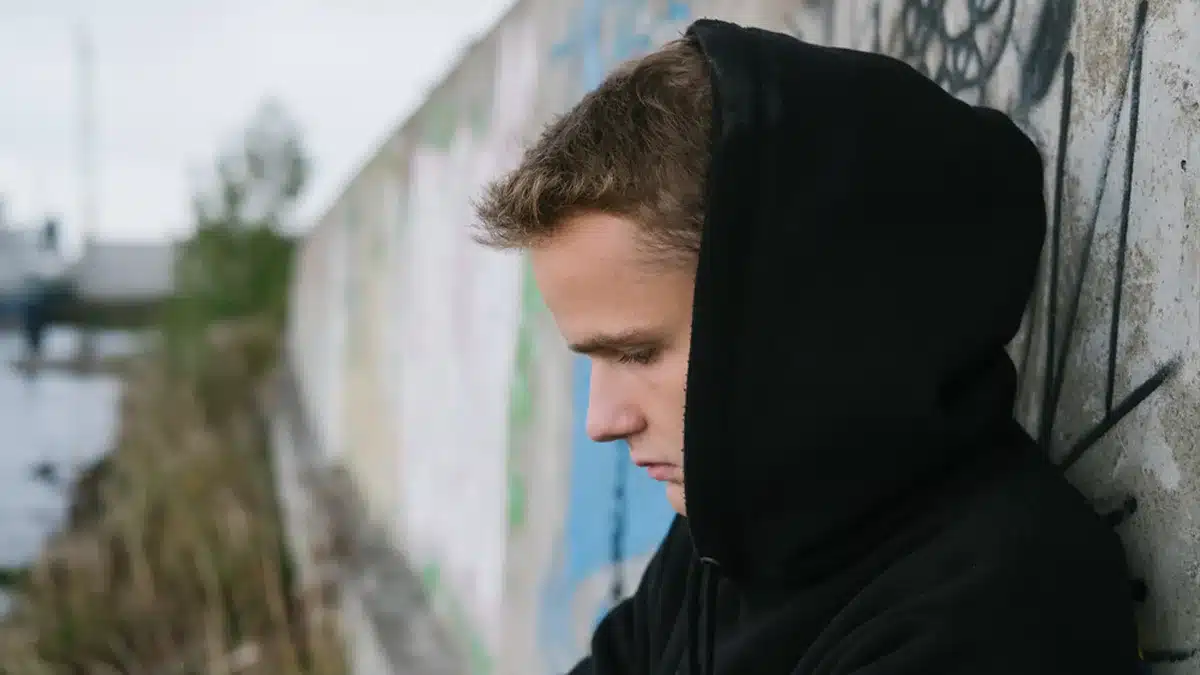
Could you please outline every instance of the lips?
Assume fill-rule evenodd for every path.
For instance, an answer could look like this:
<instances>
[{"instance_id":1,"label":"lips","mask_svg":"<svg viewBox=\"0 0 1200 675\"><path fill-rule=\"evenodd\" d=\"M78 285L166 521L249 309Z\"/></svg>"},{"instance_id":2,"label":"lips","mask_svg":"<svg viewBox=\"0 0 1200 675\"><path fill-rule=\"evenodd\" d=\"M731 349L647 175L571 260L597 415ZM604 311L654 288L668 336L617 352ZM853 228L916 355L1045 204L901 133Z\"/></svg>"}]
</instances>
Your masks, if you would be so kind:
<instances>
[{"instance_id":1,"label":"lips","mask_svg":"<svg viewBox=\"0 0 1200 675\"><path fill-rule=\"evenodd\" d=\"M681 479L681 473L678 466L669 463L646 460L635 459L634 462L637 466L644 468L652 479L662 482L679 482Z\"/></svg>"}]
</instances>

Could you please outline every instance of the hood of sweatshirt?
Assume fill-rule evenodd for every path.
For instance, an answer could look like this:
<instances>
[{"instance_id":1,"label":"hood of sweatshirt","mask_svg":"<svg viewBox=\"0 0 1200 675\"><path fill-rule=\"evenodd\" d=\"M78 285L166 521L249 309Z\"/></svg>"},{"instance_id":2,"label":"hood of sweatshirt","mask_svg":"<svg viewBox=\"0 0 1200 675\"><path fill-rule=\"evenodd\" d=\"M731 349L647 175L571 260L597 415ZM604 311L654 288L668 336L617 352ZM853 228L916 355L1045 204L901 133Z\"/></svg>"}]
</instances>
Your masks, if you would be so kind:
<instances>
[{"instance_id":1,"label":"hood of sweatshirt","mask_svg":"<svg viewBox=\"0 0 1200 675\"><path fill-rule=\"evenodd\" d=\"M787 35L703 19L687 30L711 65L714 105L706 213L696 281L684 438L688 522L697 553L731 579L785 585L808 585L869 551L945 480L983 457L1012 427L1016 374L1005 348L1017 331L1035 280L1045 229L1042 160L1033 143L1001 112L960 102L909 66L885 56L808 44Z\"/></svg>"}]
</instances>

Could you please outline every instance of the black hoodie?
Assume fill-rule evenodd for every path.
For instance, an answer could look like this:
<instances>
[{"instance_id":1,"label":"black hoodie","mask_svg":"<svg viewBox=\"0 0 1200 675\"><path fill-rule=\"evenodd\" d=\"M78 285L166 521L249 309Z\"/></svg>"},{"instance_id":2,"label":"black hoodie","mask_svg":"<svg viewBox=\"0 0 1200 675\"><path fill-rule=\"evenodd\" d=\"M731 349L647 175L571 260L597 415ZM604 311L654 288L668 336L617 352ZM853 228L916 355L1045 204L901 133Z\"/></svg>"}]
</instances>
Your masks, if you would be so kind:
<instances>
[{"instance_id":1,"label":"black hoodie","mask_svg":"<svg viewBox=\"0 0 1200 675\"><path fill-rule=\"evenodd\" d=\"M879 55L811 45L782 34L701 19L687 31L708 59L714 87L713 133L704 230L697 274L684 436L687 519L677 518L634 594L597 626L590 656L571 672L604 675L773 675L789 673L880 675L1129 675L1136 670L1137 648L1130 587L1120 542L1013 420L1016 371L1004 348L1016 333L1034 284L1045 228L1042 161L1035 147L1005 115L958 101L904 63Z\"/></svg>"}]
</instances>

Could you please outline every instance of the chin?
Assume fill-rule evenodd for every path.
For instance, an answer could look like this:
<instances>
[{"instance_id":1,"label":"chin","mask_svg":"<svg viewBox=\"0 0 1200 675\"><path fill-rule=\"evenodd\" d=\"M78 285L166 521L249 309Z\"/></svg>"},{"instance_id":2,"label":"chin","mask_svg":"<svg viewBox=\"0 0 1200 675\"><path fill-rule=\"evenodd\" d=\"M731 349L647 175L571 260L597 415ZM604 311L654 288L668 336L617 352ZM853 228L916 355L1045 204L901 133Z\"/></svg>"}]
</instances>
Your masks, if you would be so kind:
<instances>
[{"instance_id":1,"label":"chin","mask_svg":"<svg viewBox=\"0 0 1200 675\"><path fill-rule=\"evenodd\" d=\"M668 483L666 487L666 497L672 508L681 516L686 517L686 502L683 485L675 483Z\"/></svg>"}]
</instances>

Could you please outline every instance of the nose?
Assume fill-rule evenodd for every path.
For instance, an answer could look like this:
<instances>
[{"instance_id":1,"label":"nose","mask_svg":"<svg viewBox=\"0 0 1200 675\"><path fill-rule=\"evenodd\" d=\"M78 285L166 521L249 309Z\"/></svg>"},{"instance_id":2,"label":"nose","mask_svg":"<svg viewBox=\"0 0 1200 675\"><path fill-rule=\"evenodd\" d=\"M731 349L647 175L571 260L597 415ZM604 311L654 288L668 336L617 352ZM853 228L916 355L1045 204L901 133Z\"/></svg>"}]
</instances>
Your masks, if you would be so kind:
<instances>
[{"instance_id":1,"label":"nose","mask_svg":"<svg viewBox=\"0 0 1200 675\"><path fill-rule=\"evenodd\" d=\"M644 417L640 414L622 387L618 376L602 364L594 362L590 374L588 407L586 425L586 433L594 442L607 442L627 438L641 431L645 425Z\"/></svg>"}]
</instances>

